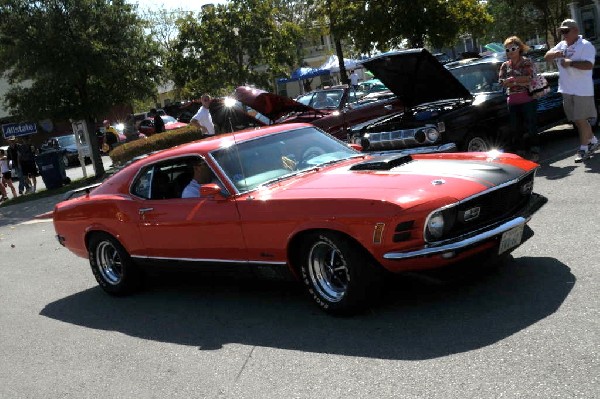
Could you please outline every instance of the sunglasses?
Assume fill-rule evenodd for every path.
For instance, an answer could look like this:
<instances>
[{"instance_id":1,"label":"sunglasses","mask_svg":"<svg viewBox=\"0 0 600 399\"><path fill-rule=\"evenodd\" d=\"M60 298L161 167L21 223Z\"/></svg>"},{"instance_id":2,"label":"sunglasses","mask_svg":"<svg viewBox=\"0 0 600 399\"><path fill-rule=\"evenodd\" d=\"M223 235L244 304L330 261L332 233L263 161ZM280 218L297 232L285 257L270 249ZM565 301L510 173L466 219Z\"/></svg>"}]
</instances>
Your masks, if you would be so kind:
<instances>
[{"instance_id":1,"label":"sunglasses","mask_svg":"<svg viewBox=\"0 0 600 399\"><path fill-rule=\"evenodd\" d=\"M568 34L570 32L570 28L566 28L564 29L560 29L560 33L563 34Z\"/></svg>"},{"instance_id":2,"label":"sunglasses","mask_svg":"<svg viewBox=\"0 0 600 399\"><path fill-rule=\"evenodd\" d=\"M509 48L506 48L505 50L507 53L516 51L520 49L520 47L518 46L513 46Z\"/></svg>"}]
</instances>

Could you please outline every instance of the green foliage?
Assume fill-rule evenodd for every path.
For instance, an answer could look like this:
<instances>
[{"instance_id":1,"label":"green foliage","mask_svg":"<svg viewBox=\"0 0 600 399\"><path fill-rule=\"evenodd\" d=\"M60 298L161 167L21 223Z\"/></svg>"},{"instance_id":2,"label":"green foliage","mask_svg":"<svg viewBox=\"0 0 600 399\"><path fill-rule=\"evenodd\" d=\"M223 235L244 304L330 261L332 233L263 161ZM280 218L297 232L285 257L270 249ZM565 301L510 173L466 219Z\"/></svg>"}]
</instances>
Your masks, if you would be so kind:
<instances>
[{"instance_id":1,"label":"green foliage","mask_svg":"<svg viewBox=\"0 0 600 399\"><path fill-rule=\"evenodd\" d=\"M184 89L184 93L190 97L197 97L203 93L222 94L230 93L237 85L250 84L272 89L275 77L286 74L297 58L295 50L302 36L300 28L293 22L276 19L276 0L232 0L226 4L205 9L198 16L188 15L178 20L179 37L174 46L175 51L168 60L175 84Z\"/></svg>"},{"instance_id":2,"label":"green foliage","mask_svg":"<svg viewBox=\"0 0 600 399\"><path fill-rule=\"evenodd\" d=\"M569 17L568 6L571 0L488 0L488 9L494 20L494 24L485 33L484 39L488 42L501 42L508 37L515 35L520 37L521 39L526 40L539 36L547 43L555 43L561 40L557 33L557 29L562 20Z\"/></svg>"},{"instance_id":3,"label":"green foliage","mask_svg":"<svg viewBox=\"0 0 600 399\"><path fill-rule=\"evenodd\" d=\"M122 144L112 150L109 155L115 165L122 165L136 157L157 151L167 149L172 147L201 139L201 133L199 129L191 126L187 126L177 129L171 130L167 132L156 134L144 139L140 139Z\"/></svg>"},{"instance_id":4,"label":"green foliage","mask_svg":"<svg viewBox=\"0 0 600 399\"><path fill-rule=\"evenodd\" d=\"M44 0L40 1L18 0L4 0L0 5L0 41L0 70L4 71L12 86L5 98L13 114L32 119L52 118L61 119L93 119L104 114L115 104L131 103L131 99L149 97L155 92L154 77L160 73L156 62L157 46L144 32L145 23L136 15L134 6L122 0Z\"/></svg>"},{"instance_id":5,"label":"green foliage","mask_svg":"<svg viewBox=\"0 0 600 399\"><path fill-rule=\"evenodd\" d=\"M491 17L487 12L484 4L477 0L454 0L450 1L442 0L400 1L394 0L366 0L367 5L365 22L362 26L370 33L357 36L360 41L358 46L365 49L372 42L384 47L399 47L405 45L409 47L422 47L427 43L435 47L441 47L454 44L461 34L476 34L483 31L492 21Z\"/></svg>"}]
</instances>

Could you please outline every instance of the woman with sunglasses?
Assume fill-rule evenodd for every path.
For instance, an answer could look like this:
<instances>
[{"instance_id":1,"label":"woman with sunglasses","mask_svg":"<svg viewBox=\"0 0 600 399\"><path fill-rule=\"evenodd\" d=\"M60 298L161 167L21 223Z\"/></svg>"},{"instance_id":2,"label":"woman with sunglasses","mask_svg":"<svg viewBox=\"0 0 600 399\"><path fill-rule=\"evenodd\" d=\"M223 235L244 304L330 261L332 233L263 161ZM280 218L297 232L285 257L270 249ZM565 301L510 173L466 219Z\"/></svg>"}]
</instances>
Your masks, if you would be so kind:
<instances>
[{"instance_id":1,"label":"woman with sunglasses","mask_svg":"<svg viewBox=\"0 0 600 399\"><path fill-rule=\"evenodd\" d=\"M539 161L539 138L537 134L537 100L531 97L528 92L529 84L534 75L535 71L532 61L523 56L530 48L516 36L512 36L504 41L504 45L507 57L507 61L502 64L499 73L499 81L507 90L507 101L510 119L511 134L506 143L509 149L535 162Z\"/></svg>"}]
</instances>

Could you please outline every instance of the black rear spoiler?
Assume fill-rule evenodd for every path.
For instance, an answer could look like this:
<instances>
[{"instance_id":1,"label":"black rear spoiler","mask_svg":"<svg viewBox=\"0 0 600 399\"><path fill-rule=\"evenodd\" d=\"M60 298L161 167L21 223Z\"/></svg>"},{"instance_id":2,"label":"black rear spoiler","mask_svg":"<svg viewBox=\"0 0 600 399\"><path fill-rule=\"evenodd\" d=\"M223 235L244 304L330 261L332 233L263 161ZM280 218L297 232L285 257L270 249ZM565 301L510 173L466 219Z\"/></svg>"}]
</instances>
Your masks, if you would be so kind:
<instances>
[{"instance_id":1,"label":"black rear spoiler","mask_svg":"<svg viewBox=\"0 0 600 399\"><path fill-rule=\"evenodd\" d=\"M86 192L84 193L89 194L92 189L97 187L103 183L96 183L91 185L90 185L73 190L68 191L63 198L63 202L64 201L71 199L75 194L82 192Z\"/></svg>"}]
</instances>

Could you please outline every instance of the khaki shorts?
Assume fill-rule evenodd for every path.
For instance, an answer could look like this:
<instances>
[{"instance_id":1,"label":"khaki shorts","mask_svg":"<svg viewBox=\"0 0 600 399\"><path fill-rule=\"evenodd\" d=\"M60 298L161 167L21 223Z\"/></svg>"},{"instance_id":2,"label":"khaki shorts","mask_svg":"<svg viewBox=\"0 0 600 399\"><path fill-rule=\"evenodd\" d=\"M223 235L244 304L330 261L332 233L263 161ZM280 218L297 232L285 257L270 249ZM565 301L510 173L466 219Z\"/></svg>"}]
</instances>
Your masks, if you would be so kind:
<instances>
[{"instance_id":1,"label":"khaki shorts","mask_svg":"<svg viewBox=\"0 0 600 399\"><path fill-rule=\"evenodd\" d=\"M562 93L564 110L568 120L573 121L586 120L590 118L596 118L597 112L595 105L594 96L581 96L566 94Z\"/></svg>"}]
</instances>

